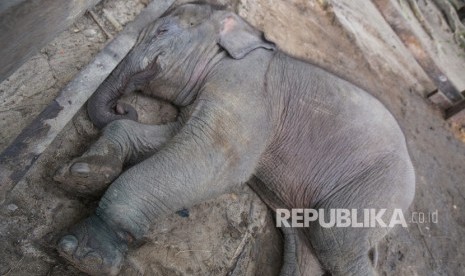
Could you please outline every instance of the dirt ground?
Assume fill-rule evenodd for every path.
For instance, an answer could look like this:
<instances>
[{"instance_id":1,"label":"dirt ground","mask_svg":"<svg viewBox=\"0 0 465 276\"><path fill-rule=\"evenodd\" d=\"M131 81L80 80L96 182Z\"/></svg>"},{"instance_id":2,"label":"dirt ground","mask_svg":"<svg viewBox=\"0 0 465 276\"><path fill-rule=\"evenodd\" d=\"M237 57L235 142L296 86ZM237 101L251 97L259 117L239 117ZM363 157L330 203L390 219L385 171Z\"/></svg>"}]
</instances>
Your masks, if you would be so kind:
<instances>
[{"instance_id":1,"label":"dirt ground","mask_svg":"<svg viewBox=\"0 0 465 276\"><path fill-rule=\"evenodd\" d=\"M370 91L385 104L398 120L407 138L409 149L415 166L417 179L416 197L410 211L429 215L437 211L438 222L413 223L408 216L409 228L395 228L379 245L379 275L465 275L465 218L462 212L465 208L465 144L453 134L449 125L442 118L441 113L425 100L424 96L435 88L370 2L366 1L359 7L361 1L251 0L217 1L225 4L260 29L284 51L324 67ZM277 275L281 262L282 244L280 234L273 226L271 214L260 200L247 186L191 208L188 217L173 215L158 222L147 236L147 243L137 249L131 250L122 271L123 275ZM67 228L88 215L96 206L97 198L81 198L62 190L52 177L58 165L84 152L87 146L98 137L98 132L89 121L85 112L81 110L37 162L25 179L18 184L0 209L0 275L81 275L78 271L58 256L54 248L57 240ZM59 92L73 77L105 44L108 38L87 13L0 85L0 150L4 149L19 133ZM94 9L109 33L116 35L117 29L106 17L103 10L110 14L122 25L133 19L149 1L137 0L105 0ZM126 100L134 104L142 115L141 120L148 123L163 123L174 119L176 115L173 107L136 95L129 95Z\"/></svg>"}]
</instances>

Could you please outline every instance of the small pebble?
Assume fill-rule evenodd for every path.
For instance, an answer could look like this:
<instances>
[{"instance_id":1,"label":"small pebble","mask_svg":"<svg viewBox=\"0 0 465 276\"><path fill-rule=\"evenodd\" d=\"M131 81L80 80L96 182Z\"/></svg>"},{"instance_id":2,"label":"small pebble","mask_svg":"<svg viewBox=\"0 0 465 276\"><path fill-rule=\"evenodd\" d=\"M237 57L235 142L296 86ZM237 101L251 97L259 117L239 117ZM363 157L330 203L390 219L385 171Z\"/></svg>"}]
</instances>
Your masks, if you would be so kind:
<instances>
[{"instance_id":1,"label":"small pebble","mask_svg":"<svg viewBox=\"0 0 465 276\"><path fill-rule=\"evenodd\" d=\"M238 197L235 193L231 193L230 195L232 200L235 201L239 200L238 199Z\"/></svg>"},{"instance_id":2,"label":"small pebble","mask_svg":"<svg viewBox=\"0 0 465 276\"><path fill-rule=\"evenodd\" d=\"M87 29L83 31L83 34L87 37L93 37L97 35L97 31L94 29Z\"/></svg>"},{"instance_id":3,"label":"small pebble","mask_svg":"<svg viewBox=\"0 0 465 276\"><path fill-rule=\"evenodd\" d=\"M8 210L13 211L17 210L18 208L18 206L14 204L9 204L7 207Z\"/></svg>"}]
</instances>

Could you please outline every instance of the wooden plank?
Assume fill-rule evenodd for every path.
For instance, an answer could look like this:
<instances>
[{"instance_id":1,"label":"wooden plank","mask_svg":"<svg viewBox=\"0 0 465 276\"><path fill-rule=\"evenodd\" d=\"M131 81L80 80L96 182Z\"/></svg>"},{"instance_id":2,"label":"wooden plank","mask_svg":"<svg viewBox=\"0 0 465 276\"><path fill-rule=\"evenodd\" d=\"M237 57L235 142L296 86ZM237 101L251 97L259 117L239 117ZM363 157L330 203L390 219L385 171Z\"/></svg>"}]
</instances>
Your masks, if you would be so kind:
<instances>
[{"instance_id":1,"label":"wooden plank","mask_svg":"<svg viewBox=\"0 0 465 276\"><path fill-rule=\"evenodd\" d=\"M450 101L440 90L436 90L428 95L427 98L434 104L442 110L444 111L452 107L453 105Z\"/></svg>"},{"instance_id":2,"label":"wooden plank","mask_svg":"<svg viewBox=\"0 0 465 276\"><path fill-rule=\"evenodd\" d=\"M446 118L449 122L453 122L459 125L465 127L465 101L462 102L445 110L445 120ZM465 91L461 92L465 94Z\"/></svg>"},{"instance_id":3,"label":"wooden plank","mask_svg":"<svg viewBox=\"0 0 465 276\"><path fill-rule=\"evenodd\" d=\"M101 0L70 0L66 1L44 0L13 0L11 1L3 1L0 5L0 82L6 79L26 61L35 54L50 41L69 26L88 9L96 4Z\"/></svg>"},{"instance_id":4,"label":"wooden plank","mask_svg":"<svg viewBox=\"0 0 465 276\"><path fill-rule=\"evenodd\" d=\"M74 79L60 92L59 96L40 113L29 126L25 128L9 147L0 154L0 204L4 201L8 193L26 174L40 156L93 93L126 55L133 46L141 29L148 23L159 17L173 4L174 0L156 0L146 7L133 22L129 23L125 29L100 52L96 56L91 63L78 73Z\"/></svg>"},{"instance_id":5,"label":"wooden plank","mask_svg":"<svg viewBox=\"0 0 465 276\"><path fill-rule=\"evenodd\" d=\"M430 55L420 40L410 28L407 20L393 4L393 0L373 0L373 2L391 27L419 64L443 94L453 104L457 104L463 101L464 97L447 76L442 71Z\"/></svg>"}]
</instances>

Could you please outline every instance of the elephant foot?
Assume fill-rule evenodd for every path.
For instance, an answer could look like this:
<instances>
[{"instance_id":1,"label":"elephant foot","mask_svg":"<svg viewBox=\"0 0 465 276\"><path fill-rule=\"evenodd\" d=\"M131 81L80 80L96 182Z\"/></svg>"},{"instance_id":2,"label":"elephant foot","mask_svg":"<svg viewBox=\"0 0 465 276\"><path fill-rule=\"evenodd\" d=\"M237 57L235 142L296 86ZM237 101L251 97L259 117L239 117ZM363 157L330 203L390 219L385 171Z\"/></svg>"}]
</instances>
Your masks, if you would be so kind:
<instances>
[{"instance_id":1,"label":"elephant foot","mask_svg":"<svg viewBox=\"0 0 465 276\"><path fill-rule=\"evenodd\" d=\"M82 271L91 275L117 275L121 268L127 248L127 242L120 238L106 223L96 216L91 216L80 223L73 228L70 233L61 238L58 244L58 251L60 255L70 262L76 267Z\"/></svg>"},{"instance_id":2,"label":"elephant foot","mask_svg":"<svg viewBox=\"0 0 465 276\"><path fill-rule=\"evenodd\" d=\"M55 174L54 179L56 181L62 183L65 189L74 191L83 194L100 194L118 177L122 170L123 163L114 150L109 150L105 155L85 155L75 159L59 168Z\"/></svg>"}]
</instances>

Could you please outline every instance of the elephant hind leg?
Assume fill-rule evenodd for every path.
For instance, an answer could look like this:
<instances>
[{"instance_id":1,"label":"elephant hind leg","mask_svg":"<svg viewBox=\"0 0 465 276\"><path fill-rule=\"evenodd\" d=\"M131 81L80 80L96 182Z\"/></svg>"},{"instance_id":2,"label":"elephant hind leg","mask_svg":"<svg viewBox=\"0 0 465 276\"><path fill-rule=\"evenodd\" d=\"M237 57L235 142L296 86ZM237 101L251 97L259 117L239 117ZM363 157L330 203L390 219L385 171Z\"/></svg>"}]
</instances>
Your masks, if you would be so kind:
<instances>
[{"instance_id":1,"label":"elephant hind leg","mask_svg":"<svg viewBox=\"0 0 465 276\"><path fill-rule=\"evenodd\" d=\"M302 232L296 228L286 227L281 227L280 229L283 234L284 241L283 264L280 272L280 276L294 276L317 275L322 275L325 273L321 268L318 260L308 245Z\"/></svg>"},{"instance_id":2,"label":"elephant hind leg","mask_svg":"<svg viewBox=\"0 0 465 276\"><path fill-rule=\"evenodd\" d=\"M294 276L317 275L376 275L375 269L377 261L377 255L376 246L370 248L367 244L358 244L345 248L338 248L337 251L328 247L326 251L314 250L309 244L308 239L305 234L299 229L288 227L280 227L283 234L284 241L283 264L280 272L280 276ZM317 236L312 238L321 238Z\"/></svg>"},{"instance_id":3,"label":"elephant hind leg","mask_svg":"<svg viewBox=\"0 0 465 276\"><path fill-rule=\"evenodd\" d=\"M325 252L318 251L317 253L322 265L329 275L337 276L341 275L348 276L346 275L362 276L377 275L373 261L370 255L371 249L363 246L354 245L352 248L345 248L338 252L332 250Z\"/></svg>"},{"instance_id":4,"label":"elephant hind leg","mask_svg":"<svg viewBox=\"0 0 465 276\"><path fill-rule=\"evenodd\" d=\"M280 276L294 276L317 275L323 275L324 273L317 258L313 253L310 247L308 240L301 229L286 227L279 227L283 235L284 246L283 255L283 264L280 272ZM247 183L267 205L271 210L275 211L276 209L285 208L286 205L274 194L262 180L255 176L252 176Z\"/></svg>"}]
</instances>

